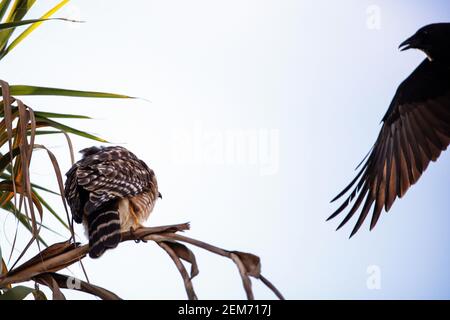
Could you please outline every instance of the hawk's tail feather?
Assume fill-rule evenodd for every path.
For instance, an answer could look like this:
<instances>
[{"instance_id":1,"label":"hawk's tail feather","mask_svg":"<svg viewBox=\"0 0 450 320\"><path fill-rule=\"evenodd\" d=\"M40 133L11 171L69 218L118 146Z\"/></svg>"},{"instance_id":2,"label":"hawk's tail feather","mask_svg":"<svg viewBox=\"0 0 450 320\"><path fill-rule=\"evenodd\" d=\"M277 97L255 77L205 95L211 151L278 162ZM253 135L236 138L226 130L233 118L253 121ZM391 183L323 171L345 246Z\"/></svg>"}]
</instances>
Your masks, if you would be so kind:
<instances>
[{"instance_id":1,"label":"hawk's tail feather","mask_svg":"<svg viewBox=\"0 0 450 320\"><path fill-rule=\"evenodd\" d=\"M120 218L117 203L114 203L97 210L98 211L90 212L87 216L87 220L89 239L89 256L92 258L99 258L107 249L111 249L117 247L121 240L121 233Z\"/></svg>"}]
</instances>

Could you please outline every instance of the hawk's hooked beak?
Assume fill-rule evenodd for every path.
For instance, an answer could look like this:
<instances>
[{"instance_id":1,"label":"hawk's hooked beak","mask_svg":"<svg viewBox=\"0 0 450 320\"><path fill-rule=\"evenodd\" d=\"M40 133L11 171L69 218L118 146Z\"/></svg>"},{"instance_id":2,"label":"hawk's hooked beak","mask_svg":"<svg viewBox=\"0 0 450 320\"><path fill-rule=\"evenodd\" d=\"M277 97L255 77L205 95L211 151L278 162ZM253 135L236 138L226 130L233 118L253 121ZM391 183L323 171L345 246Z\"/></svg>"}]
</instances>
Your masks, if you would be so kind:
<instances>
[{"instance_id":1,"label":"hawk's hooked beak","mask_svg":"<svg viewBox=\"0 0 450 320\"><path fill-rule=\"evenodd\" d=\"M159 191L158 196L161 200L162 199L162 195Z\"/></svg>"},{"instance_id":2,"label":"hawk's hooked beak","mask_svg":"<svg viewBox=\"0 0 450 320\"><path fill-rule=\"evenodd\" d=\"M415 49L419 48L420 42L418 38L415 35L402 42L399 47L400 51L405 51L411 49Z\"/></svg>"}]
</instances>

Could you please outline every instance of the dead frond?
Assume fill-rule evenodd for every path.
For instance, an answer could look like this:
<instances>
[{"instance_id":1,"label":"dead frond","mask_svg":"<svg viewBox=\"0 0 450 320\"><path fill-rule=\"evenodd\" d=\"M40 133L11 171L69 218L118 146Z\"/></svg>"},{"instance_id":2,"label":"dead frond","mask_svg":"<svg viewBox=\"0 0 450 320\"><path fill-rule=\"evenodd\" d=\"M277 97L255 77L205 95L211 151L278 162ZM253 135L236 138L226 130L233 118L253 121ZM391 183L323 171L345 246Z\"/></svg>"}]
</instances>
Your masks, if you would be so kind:
<instances>
[{"instance_id":1,"label":"dead frond","mask_svg":"<svg viewBox=\"0 0 450 320\"><path fill-rule=\"evenodd\" d=\"M261 265L259 257L253 254L236 251L228 251L204 242L178 234L189 229L189 223L176 225L142 228L129 232L122 233L122 241L150 241L154 242L164 249L173 261L182 276L188 299L196 301L197 297L191 280L200 273L194 253L185 244L193 246L230 259L236 264L248 299L254 300L251 277L261 280L279 299L284 299L282 295L261 273ZM120 299L117 295L107 290L74 278L56 273L85 258L89 250L89 246L76 244L68 242L57 243L47 248L31 259L20 266L8 272L0 277L0 288L5 288L13 284L31 280L48 287L52 290L54 299L63 299L64 297L60 290L61 288L77 290L92 294L103 299ZM190 272L186 270L182 260L191 265Z\"/></svg>"}]
</instances>

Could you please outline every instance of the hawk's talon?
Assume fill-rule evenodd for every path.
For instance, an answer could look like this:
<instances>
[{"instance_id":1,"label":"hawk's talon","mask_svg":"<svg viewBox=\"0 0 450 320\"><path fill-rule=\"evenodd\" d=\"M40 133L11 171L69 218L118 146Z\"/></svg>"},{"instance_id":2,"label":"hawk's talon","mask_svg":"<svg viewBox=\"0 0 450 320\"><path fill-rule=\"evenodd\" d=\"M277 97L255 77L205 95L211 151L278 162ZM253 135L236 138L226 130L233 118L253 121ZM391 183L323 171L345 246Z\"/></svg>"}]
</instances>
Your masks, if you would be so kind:
<instances>
[{"instance_id":1,"label":"hawk's talon","mask_svg":"<svg viewBox=\"0 0 450 320\"><path fill-rule=\"evenodd\" d=\"M135 243L139 243L140 241L140 240L135 233L135 229L132 227L130 227L130 231L129 229L130 234L132 237Z\"/></svg>"},{"instance_id":2,"label":"hawk's talon","mask_svg":"<svg viewBox=\"0 0 450 320\"><path fill-rule=\"evenodd\" d=\"M135 231L136 230L132 227L131 226L129 231L132 237L134 238L134 242L137 243L144 242L142 243L147 243L147 240L143 239L141 239L136 235Z\"/></svg>"}]
</instances>

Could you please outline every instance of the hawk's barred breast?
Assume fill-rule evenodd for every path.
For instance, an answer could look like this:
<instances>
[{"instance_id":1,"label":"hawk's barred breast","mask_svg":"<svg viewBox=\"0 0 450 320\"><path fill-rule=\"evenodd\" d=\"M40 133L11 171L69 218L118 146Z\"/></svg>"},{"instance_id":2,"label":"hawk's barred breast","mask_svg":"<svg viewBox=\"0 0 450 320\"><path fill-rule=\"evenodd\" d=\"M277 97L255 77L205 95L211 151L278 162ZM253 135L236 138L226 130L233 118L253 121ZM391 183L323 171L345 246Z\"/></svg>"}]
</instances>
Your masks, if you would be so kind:
<instances>
[{"instance_id":1,"label":"hawk's barred breast","mask_svg":"<svg viewBox=\"0 0 450 320\"><path fill-rule=\"evenodd\" d=\"M81 151L83 157L66 173L65 195L72 213L74 221L85 225L89 239L91 257L100 257L106 249L116 247L120 241L120 232L138 228L149 216L153 209L156 199L160 196L154 172L141 160L136 157L133 153L122 147L116 146L112 147L92 147Z\"/></svg>"}]
</instances>

